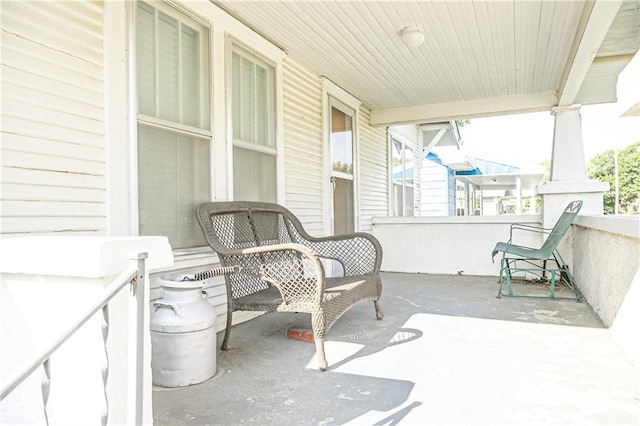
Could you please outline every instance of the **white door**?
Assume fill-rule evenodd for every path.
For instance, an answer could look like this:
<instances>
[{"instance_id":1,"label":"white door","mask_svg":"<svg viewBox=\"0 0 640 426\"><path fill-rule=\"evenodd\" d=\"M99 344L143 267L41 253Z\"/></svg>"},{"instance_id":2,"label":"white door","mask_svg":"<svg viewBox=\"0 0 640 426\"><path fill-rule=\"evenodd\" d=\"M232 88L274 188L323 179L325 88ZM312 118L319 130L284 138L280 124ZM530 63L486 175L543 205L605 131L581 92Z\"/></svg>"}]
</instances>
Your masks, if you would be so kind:
<instances>
[{"instance_id":1,"label":"white door","mask_svg":"<svg viewBox=\"0 0 640 426\"><path fill-rule=\"evenodd\" d=\"M354 111L336 100L332 99L330 105L330 133L329 144L331 164L331 170L330 174L332 193L332 214L333 234L353 233L355 229L354 175Z\"/></svg>"}]
</instances>

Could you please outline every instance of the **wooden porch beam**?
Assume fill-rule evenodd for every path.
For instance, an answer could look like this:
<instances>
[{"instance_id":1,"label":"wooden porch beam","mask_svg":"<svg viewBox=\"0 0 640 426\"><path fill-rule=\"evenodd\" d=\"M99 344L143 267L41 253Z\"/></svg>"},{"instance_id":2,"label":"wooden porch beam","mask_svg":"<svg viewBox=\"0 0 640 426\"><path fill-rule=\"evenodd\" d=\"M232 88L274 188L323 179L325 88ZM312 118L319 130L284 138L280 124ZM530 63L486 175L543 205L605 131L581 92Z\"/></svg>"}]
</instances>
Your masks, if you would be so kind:
<instances>
[{"instance_id":1,"label":"wooden porch beam","mask_svg":"<svg viewBox=\"0 0 640 426\"><path fill-rule=\"evenodd\" d=\"M566 106L574 103L589 69L622 3L622 0L598 0L586 4L571 51L564 70L561 82L558 99L558 106Z\"/></svg>"},{"instance_id":2,"label":"wooden porch beam","mask_svg":"<svg viewBox=\"0 0 640 426\"><path fill-rule=\"evenodd\" d=\"M558 104L558 97L554 90L540 92L505 96L435 104L428 104L381 110L372 110L371 115L371 125L376 126L387 126L401 124L426 123L459 119L464 118L472 118L515 113L549 110Z\"/></svg>"}]
</instances>

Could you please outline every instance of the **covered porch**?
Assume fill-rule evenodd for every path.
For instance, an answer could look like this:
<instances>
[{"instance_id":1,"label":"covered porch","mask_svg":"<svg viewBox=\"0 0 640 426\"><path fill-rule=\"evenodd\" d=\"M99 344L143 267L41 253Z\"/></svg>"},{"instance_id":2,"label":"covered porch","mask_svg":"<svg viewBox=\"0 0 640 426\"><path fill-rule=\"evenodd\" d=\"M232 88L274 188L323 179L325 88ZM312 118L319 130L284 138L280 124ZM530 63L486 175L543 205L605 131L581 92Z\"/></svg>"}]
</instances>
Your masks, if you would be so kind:
<instances>
[{"instance_id":1,"label":"covered porch","mask_svg":"<svg viewBox=\"0 0 640 426\"><path fill-rule=\"evenodd\" d=\"M137 244L146 234L162 239L160 262L148 265L152 275L140 306L115 305L110 339L104 331L109 315L94 320L93 337L78 342L70 362L72 375L53 373L52 397L47 403L48 383L25 390L27 403L5 400L1 407L7 424L44 423L38 410L73 415L85 407L87 423L120 424L478 424L639 424L640 231L637 218L602 217L602 183L587 179L581 132L580 105L616 101L615 80L634 55L638 64L639 1L598 1L592 2L238 2L230 1L98 2L47 4L41 14L48 26L32 19L35 2L7 2L3 7L3 70L3 169L2 232L7 241L36 235L52 239L51 250L31 253L42 245L25 242L25 255L5 250L2 260L3 288L13 284L28 294L2 313L23 327L3 328L3 340L12 342L8 352L18 360L30 355L37 345L19 347L20 338L49 337L47 322L84 305L109 282L127 249L111 239L126 236ZM235 133L231 55L239 53L272 71L270 115L265 126L274 139L255 152L273 157L273 168L246 181L263 183L277 201L299 214L314 236L333 233L335 174L330 161L331 108L345 107L353 117L352 221L356 230L375 233L384 248L383 321L376 321L372 306L363 304L344 314L327 336L330 370L322 374L313 367L313 345L285 338L286 329L309 327L303 315L265 315L235 326L230 351L218 351L218 374L207 382L181 389L151 389L149 326L144 339L133 337L122 325L141 318L148 323L150 302L163 296L154 279L171 272L199 271L219 265L216 255L197 241L179 245L152 227L140 200L145 189L166 189L138 164L141 128L198 137L206 147L206 171L197 182L209 201L237 199L235 178L251 167L234 163L234 151L254 147ZM390 217L397 201L391 179L391 144L395 137L417 155L425 146L423 133L432 123L530 111L552 111L556 120L551 181L537 188L543 207L541 214L509 219L549 227L569 200L585 199L585 206L564 244L585 302L538 299L497 299L497 266L490 262L490 247L507 236L509 223L502 219ZM155 6L198 28L210 43L199 65L211 67L202 85L202 129L147 114L138 102L138 76L146 75L135 54L136 14ZM72 385L78 358L94 366L91 388ZM212 303L223 323L225 296L221 278L210 285ZM110 239L114 251L86 252L81 243L84 237ZM422 47L402 42L408 27L425 36ZM174 222L189 226L196 196ZM638 115L638 97L634 97L626 113ZM34 312L34 329L20 315ZM91 290L83 299L71 284ZM55 390L62 383L81 395ZM144 368L130 361L135 349ZM68 246L55 245L61 235L69 239ZM149 198L165 201L163 192ZM154 185L142 188L142 177Z\"/></svg>"},{"instance_id":2,"label":"covered porch","mask_svg":"<svg viewBox=\"0 0 640 426\"><path fill-rule=\"evenodd\" d=\"M309 329L309 318L302 314L269 314L234 327L230 350L218 352L218 371L212 379L197 385L174 389L153 387L153 415L155 425L250 424L270 425L353 424L371 425L402 424L412 425L483 424L517 425L548 424L578 425L593 424L637 425L640 419L639 378L634 365L615 342L589 304L566 300L497 298L495 277L424 274L384 273L382 305L386 317L381 321L376 321L372 304L362 303L347 312L330 331L326 338L329 369L323 373L316 369L313 344L286 338L287 329Z\"/></svg>"}]
</instances>

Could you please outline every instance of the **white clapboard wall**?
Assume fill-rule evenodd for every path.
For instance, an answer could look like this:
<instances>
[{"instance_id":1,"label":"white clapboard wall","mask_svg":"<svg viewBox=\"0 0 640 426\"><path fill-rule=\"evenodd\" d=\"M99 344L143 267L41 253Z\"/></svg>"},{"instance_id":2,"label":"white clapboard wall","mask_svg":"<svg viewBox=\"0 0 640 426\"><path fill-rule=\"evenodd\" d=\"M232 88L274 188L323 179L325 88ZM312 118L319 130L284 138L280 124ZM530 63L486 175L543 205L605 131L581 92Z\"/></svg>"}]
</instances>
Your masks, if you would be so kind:
<instances>
[{"instance_id":1,"label":"white clapboard wall","mask_svg":"<svg viewBox=\"0 0 640 426\"><path fill-rule=\"evenodd\" d=\"M98 2L2 2L2 119L1 171L2 191L1 234L9 235L68 233L79 234L104 234L106 230L106 211L103 36L102 3Z\"/></svg>"}]
</instances>

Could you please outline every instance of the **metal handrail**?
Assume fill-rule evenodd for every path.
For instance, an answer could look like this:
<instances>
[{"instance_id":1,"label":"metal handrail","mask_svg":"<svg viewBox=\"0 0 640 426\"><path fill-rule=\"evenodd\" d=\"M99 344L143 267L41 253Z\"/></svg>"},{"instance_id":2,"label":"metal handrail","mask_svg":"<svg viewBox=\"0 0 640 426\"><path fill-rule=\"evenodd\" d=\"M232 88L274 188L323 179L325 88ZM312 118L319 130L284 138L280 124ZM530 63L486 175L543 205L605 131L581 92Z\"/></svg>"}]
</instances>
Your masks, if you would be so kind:
<instances>
[{"instance_id":1,"label":"metal handrail","mask_svg":"<svg viewBox=\"0 0 640 426\"><path fill-rule=\"evenodd\" d=\"M137 265L129 267L123 272L106 288L103 296L96 302L71 326L53 343L24 363L22 367L0 387L0 402L7 396L39 367L43 366L48 381L49 360L52 354L100 310L105 308L108 304L127 284L131 285L132 292L136 299L138 311L137 328L137 339L141 343L144 330L144 325L142 312L144 307L144 291L145 261L148 253L139 253L131 260L137 260ZM136 424L142 424L142 371L143 349L136 343L136 360L138 364L136 370L140 374L136 374ZM47 395L44 396L46 406ZM105 418L102 423L107 423Z\"/></svg>"}]
</instances>

